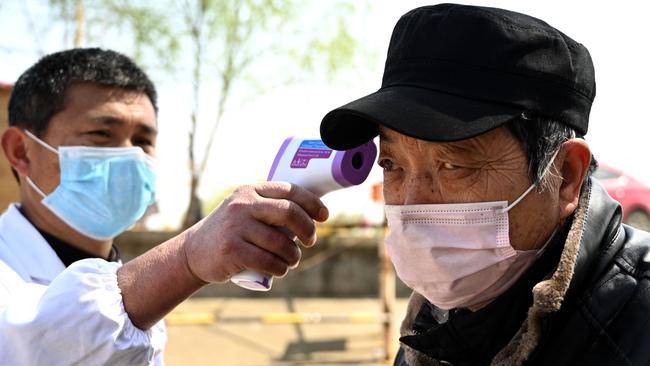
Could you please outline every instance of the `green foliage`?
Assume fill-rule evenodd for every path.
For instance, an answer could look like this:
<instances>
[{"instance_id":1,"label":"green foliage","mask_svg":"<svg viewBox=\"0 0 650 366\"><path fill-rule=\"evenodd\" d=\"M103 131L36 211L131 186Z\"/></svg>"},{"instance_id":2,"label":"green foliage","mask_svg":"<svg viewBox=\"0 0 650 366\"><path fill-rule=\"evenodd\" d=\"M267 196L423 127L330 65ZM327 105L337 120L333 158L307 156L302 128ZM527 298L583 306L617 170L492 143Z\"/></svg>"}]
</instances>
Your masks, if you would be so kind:
<instances>
[{"instance_id":1,"label":"green foliage","mask_svg":"<svg viewBox=\"0 0 650 366\"><path fill-rule=\"evenodd\" d=\"M76 0L49 0L49 4L59 18L65 21L73 21L74 19Z\"/></svg>"},{"instance_id":2,"label":"green foliage","mask_svg":"<svg viewBox=\"0 0 650 366\"><path fill-rule=\"evenodd\" d=\"M359 45L358 42L350 32L348 23L349 15L356 13L356 7L352 2L346 1L338 1L335 6L337 10L333 16L335 19L334 29L310 40L304 50L293 50L292 53L303 69L312 72L319 67L323 68L328 77L333 77L337 72L354 64L354 60L358 52Z\"/></svg>"},{"instance_id":3,"label":"green foliage","mask_svg":"<svg viewBox=\"0 0 650 366\"><path fill-rule=\"evenodd\" d=\"M157 1L99 0L48 0L49 9L55 24L59 23L63 27L65 35L62 48L69 48L74 46L72 42L72 33L76 26L75 10L78 3L84 6L83 26L85 30L83 46L91 45L112 48L128 54L146 69L160 69L166 72L173 71L181 48L182 38L175 29L173 9L175 5L171 0ZM108 42L107 39L116 39L116 42Z\"/></svg>"},{"instance_id":4,"label":"green foliage","mask_svg":"<svg viewBox=\"0 0 650 366\"><path fill-rule=\"evenodd\" d=\"M309 2L290 0L161 0L156 1L136 0L47 0L53 19L63 25L66 34L63 48L72 47L72 34L75 27L75 8L78 2L84 3L86 39L84 43L113 48L132 56L141 64L167 72L176 71L176 66L182 63L182 53L193 52L188 41L199 23L205 26L202 41L211 52L206 52L202 63L206 66L217 66L217 72L227 75L236 74L266 53L284 54L300 68L309 72L321 70L331 76L350 65L357 54L359 46L349 27L350 15L355 13L367 3L363 1L341 0L331 2L322 18L323 24L316 24L299 37L294 34L303 30L289 27L299 22L304 12L310 9ZM274 38L268 35L276 36L275 43L260 41L260 37ZM300 44L285 44L285 38ZM114 43L106 40L116 38L120 39ZM205 76L217 75L213 70ZM255 80L255 77L241 80Z\"/></svg>"},{"instance_id":5,"label":"green foliage","mask_svg":"<svg viewBox=\"0 0 650 366\"><path fill-rule=\"evenodd\" d=\"M94 9L87 18L87 22L89 30L89 42L101 42L107 29L131 36L132 56L141 64L147 64L153 60L154 67L160 67L168 72L174 70L181 47L182 40L176 32L170 7L174 5L165 1L140 3L126 0L96 0L89 4Z\"/></svg>"}]
</instances>

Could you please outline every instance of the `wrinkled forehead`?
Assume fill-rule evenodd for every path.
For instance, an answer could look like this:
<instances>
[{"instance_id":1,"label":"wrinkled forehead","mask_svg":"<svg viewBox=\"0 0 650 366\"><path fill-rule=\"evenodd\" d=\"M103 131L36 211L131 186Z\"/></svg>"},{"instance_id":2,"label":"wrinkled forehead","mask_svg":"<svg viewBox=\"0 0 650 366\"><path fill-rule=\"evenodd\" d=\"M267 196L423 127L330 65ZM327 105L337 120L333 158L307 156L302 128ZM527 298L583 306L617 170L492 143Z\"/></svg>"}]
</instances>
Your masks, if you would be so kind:
<instances>
[{"instance_id":1,"label":"wrinkled forehead","mask_svg":"<svg viewBox=\"0 0 650 366\"><path fill-rule=\"evenodd\" d=\"M473 155L498 154L505 145L516 144L520 144L514 137L506 127L499 127L471 138L450 142L433 142L406 135L384 126L379 126L379 132L380 146L382 150L391 150L405 148L415 148L420 151L436 150L448 154Z\"/></svg>"}]
</instances>

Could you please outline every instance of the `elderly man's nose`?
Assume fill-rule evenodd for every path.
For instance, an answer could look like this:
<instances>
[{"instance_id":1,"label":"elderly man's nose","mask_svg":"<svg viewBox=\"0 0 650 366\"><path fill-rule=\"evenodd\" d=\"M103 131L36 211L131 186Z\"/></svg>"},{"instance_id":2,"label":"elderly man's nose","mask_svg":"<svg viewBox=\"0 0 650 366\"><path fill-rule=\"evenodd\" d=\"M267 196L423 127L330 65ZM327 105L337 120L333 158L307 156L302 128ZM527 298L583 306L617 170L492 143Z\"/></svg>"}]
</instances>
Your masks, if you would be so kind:
<instances>
[{"instance_id":1,"label":"elderly man's nose","mask_svg":"<svg viewBox=\"0 0 650 366\"><path fill-rule=\"evenodd\" d=\"M408 180L404 188L404 200L403 204L407 205L418 204L440 203L440 193L433 179L429 176L418 176Z\"/></svg>"}]
</instances>

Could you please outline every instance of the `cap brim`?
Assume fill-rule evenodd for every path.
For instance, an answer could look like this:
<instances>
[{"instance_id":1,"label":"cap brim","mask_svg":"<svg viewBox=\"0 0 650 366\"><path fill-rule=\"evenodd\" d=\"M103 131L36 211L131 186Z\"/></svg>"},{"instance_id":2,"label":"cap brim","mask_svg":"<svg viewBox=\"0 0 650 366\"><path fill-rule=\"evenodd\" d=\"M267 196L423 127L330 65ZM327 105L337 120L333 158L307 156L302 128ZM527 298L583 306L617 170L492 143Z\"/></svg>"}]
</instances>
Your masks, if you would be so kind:
<instances>
[{"instance_id":1,"label":"cap brim","mask_svg":"<svg viewBox=\"0 0 650 366\"><path fill-rule=\"evenodd\" d=\"M523 112L522 107L479 101L422 88L407 86L392 86L378 91L331 111L323 118L320 128L322 140L331 148L338 150L346 150L361 145L378 135L380 125L385 126L405 135L424 140L442 142L455 141L473 137L497 127L510 120Z\"/></svg>"}]
</instances>

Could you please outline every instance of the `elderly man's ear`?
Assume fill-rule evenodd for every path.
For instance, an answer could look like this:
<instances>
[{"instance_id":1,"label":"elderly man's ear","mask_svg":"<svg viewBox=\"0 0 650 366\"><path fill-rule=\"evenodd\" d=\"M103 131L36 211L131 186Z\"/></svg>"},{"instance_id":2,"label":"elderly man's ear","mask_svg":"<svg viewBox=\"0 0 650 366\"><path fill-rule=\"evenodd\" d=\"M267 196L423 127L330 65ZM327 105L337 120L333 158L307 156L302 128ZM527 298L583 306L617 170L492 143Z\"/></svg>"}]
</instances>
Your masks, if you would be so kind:
<instances>
[{"instance_id":1,"label":"elderly man's ear","mask_svg":"<svg viewBox=\"0 0 650 366\"><path fill-rule=\"evenodd\" d=\"M564 219L570 216L575 210L578 204L581 187L587 173L590 163L592 154L588 145L583 139L571 139L563 144L557 162L560 166L556 166L562 178L558 193L559 213L559 218Z\"/></svg>"}]
</instances>

